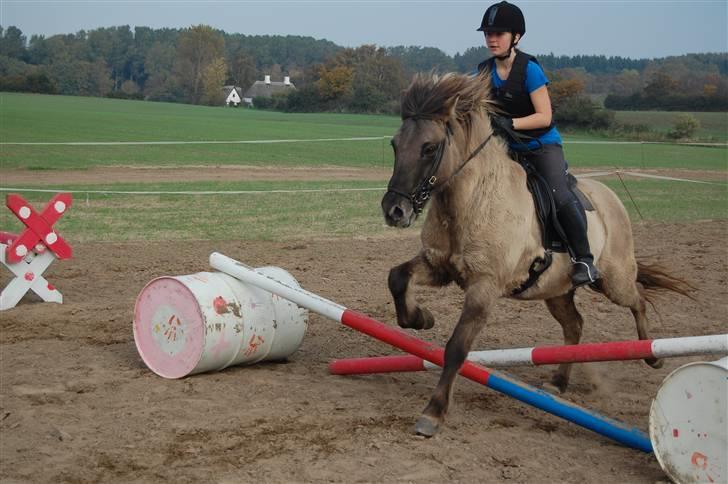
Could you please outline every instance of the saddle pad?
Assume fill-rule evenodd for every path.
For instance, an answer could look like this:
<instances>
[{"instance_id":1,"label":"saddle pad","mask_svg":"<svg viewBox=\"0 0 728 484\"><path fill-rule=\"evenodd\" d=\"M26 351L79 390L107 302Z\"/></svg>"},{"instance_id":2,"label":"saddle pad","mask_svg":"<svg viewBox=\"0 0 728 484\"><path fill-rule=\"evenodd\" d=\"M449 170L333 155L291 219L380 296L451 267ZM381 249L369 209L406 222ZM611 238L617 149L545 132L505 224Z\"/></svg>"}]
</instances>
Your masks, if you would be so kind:
<instances>
[{"instance_id":1,"label":"saddle pad","mask_svg":"<svg viewBox=\"0 0 728 484\"><path fill-rule=\"evenodd\" d=\"M578 180L572 174L567 174L568 186L576 196L586 211L594 211L594 207L590 201L583 193L578 187Z\"/></svg>"}]
</instances>

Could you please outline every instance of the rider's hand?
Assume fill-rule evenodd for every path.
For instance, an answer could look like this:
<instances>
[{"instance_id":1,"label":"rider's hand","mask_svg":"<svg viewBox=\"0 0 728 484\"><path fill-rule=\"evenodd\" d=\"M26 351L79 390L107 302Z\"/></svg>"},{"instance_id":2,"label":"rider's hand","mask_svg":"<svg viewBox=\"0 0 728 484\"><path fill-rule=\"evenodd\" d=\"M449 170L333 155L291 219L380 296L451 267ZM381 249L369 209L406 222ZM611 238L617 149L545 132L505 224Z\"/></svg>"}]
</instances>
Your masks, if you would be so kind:
<instances>
[{"instance_id":1,"label":"rider's hand","mask_svg":"<svg viewBox=\"0 0 728 484\"><path fill-rule=\"evenodd\" d=\"M497 134L508 137L510 131L514 129L513 119L509 117L498 115L494 115L492 118L492 124L494 132Z\"/></svg>"}]
</instances>

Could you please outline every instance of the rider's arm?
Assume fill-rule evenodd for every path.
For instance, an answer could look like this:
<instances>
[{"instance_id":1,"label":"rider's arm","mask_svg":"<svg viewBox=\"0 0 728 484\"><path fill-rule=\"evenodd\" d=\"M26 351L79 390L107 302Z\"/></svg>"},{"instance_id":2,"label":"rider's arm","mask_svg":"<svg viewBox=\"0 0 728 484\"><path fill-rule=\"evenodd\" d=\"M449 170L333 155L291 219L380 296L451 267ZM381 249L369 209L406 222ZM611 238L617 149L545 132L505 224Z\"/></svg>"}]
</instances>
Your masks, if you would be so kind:
<instances>
[{"instance_id":1,"label":"rider's arm","mask_svg":"<svg viewBox=\"0 0 728 484\"><path fill-rule=\"evenodd\" d=\"M525 130L543 128L549 126L552 120L552 111L550 99L547 87L545 84L530 93L531 101L534 107L535 113L525 117L513 119L514 125L514 129L519 130Z\"/></svg>"}]
</instances>

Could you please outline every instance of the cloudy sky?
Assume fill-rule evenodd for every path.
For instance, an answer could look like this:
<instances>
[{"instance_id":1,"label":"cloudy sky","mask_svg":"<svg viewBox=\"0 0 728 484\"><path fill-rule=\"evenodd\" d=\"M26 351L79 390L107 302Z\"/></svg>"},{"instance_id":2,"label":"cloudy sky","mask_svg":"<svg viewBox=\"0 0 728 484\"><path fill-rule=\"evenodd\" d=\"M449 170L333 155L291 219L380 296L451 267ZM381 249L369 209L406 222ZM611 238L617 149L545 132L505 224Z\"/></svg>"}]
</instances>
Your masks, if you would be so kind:
<instances>
[{"instance_id":1,"label":"cloudy sky","mask_svg":"<svg viewBox=\"0 0 728 484\"><path fill-rule=\"evenodd\" d=\"M119 25L162 27L184 27L204 23L231 33L290 35L301 35L327 39L345 47L372 43L383 46L414 45L437 47L451 55L482 44L482 35L475 31L490 1L326 1L160 0L152 1L130 0L1 0L0 5L0 26L18 26L29 37L33 34L49 35ZM586 54L618 55L631 58L654 57L700 52L728 52L728 17L726 0L669 1L620 1L616 0L542 1L518 1L526 17L527 31L521 48L533 54L550 53L567 55Z\"/></svg>"}]
</instances>

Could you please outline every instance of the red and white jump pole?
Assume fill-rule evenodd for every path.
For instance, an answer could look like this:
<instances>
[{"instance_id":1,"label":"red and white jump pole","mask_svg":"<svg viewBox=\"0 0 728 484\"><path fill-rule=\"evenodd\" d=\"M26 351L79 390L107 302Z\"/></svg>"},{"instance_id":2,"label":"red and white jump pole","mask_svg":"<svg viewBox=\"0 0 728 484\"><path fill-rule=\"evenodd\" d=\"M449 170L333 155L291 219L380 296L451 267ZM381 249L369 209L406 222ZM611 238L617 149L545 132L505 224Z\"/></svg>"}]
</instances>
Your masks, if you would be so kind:
<instances>
[{"instance_id":1,"label":"red and white jump pole","mask_svg":"<svg viewBox=\"0 0 728 484\"><path fill-rule=\"evenodd\" d=\"M505 349L469 352L468 360L489 367L537 366L563 363L617 361L651 358L663 358L711 354L728 355L728 334L647 340L611 342L574 345ZM408 355L333 360L329 365L330 373L339 375L436 370L440 367L415 356Z\"/></svg>"},{"instance_id":2,"label":"red and white jump pole","mask_svg":"<svg viewBox=\"0 0 728 484\"><path fill-rule=\"evenodd\" d=\"M248 266L218 253L212 253L210 257L210 266L240 280L282 297L302 307L318 313L436 365L444 366L444 349L420 340L402 330L396 329L305 290L285 284ZM469 379L572 422L631 447L647 452L652 452L652 445L648 436L637 428L631 428L624 424L580 407L545 392L522 383L502 374L497 374L466 360L459 373Z\"/></svg>"}]
</instances>

